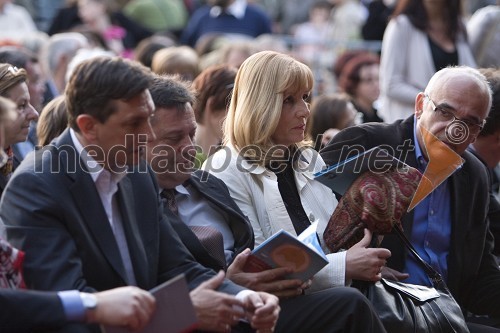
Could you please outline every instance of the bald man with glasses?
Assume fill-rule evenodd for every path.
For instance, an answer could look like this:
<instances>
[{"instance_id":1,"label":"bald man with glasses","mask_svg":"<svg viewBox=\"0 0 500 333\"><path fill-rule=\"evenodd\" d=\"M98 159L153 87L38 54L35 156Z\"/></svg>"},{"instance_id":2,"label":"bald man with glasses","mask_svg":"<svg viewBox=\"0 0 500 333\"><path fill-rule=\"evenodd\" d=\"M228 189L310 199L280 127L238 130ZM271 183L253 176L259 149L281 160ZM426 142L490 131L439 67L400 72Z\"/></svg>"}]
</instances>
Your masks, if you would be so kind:
<instances>
[{"instance_id":1,"label":"bald man with glasses","mask_svg":"<svg viewBox=\"0 0 500 333\"><path fill-rule=\"evenodd\" d=\"M347 129L339 133L320 153L327 164L332 165L349 157L349 153L382 145L391 153L411 166L424 172L443 165L442 158L447 152L458 159L462 158L464 163L441 183L436 183L432 192L402 218L402 224L405 232L422 257L442 274L450 290L462 309L478 315L487 315L500 318L500 270L492 254L493 238L489 231L487 214L489 205L488 176L484 165L466 149L475 140L483 127L492 103L491 90L485 77L478 70L467 67L449 67L439 71L431 78L424 92L417 94L415 102L415 114L406 119L398 120L391 124L369 123ZM389 249L392 254L383 273L384 277L422 285L429 285L430 281L425 273L408 253L395 235L387 235L380 246ZM491 327L468 323L471 332L499 331ZM445 144L434 143L430 145L429 136ZM433 156L434 161L428 159Z\"/></svg>"}]
</instances>

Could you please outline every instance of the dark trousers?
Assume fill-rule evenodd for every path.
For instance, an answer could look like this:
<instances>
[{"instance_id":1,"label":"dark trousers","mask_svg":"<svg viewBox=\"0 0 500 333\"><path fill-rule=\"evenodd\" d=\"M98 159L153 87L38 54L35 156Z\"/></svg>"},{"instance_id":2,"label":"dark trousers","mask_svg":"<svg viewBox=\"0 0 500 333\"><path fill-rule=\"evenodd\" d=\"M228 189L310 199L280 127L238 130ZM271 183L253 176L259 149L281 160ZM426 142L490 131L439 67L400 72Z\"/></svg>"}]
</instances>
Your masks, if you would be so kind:
<instances>
[{"instance_id":1,"label":"dark trousers","mask_svg":"<svg viewBox=\"0 0 500 333\"><path fill-rule=\"evenodd\" d=\"M361 332L365 333L376 332L386 332L383 326L369 301L356 289L348 287L335 287L311 294L280 300L281 311L275 332L281 332L285 333L296 332L323 332L327 333L336 332Z\"/></svg>"}]
</instances>

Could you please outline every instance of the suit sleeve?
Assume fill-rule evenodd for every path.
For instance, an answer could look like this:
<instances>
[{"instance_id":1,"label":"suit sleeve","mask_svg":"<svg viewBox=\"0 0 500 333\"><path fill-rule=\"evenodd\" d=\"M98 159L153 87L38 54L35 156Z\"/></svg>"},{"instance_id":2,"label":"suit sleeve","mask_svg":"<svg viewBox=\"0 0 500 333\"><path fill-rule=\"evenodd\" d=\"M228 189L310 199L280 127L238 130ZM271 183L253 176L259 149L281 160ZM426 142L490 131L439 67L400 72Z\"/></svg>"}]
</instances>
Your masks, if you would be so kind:
<instances>
[{"instance_id":1,"label":"suit sleeve","mask_svg":"<svg viewBox=\"0 0 500 333\"><path fill-rule=\"evenodd\" d=\"M190 291L203 282L215 276L216 272L209 268L205 267L198 263L183 243L169 221L167 216L163 214L163 203L158 199L159 241L159 265L158 284L168 280L180 274L184 274L186 278ZM235 284L226 278L218 290L219 291L234 295L245 288Z\"/></svg>"},{"instance_id":2,"label":"suit sleeve","mask_svg":"<svg viewBox=\"0 0 500 333\"><path fill-rule=\"evenodd\" d=\"M44 176L26 170L30 165L20 165L23 170L12 177L4 194L0 206L0 215L5 224L9 242L14 246L24 251L26 255L23 266L25 280L29 289L61 291L75 289L94 293L95 289L88 287L82 271L82 263L74 239L64 224L74 221L65 221L58 199L63 202L56 193L56 188L58 184L46 182Z\"/></svg>"},{"instance_id":3,"label":"suit sleeve","mask_svg":"<svg viewBox=\"0 0 500 333\"><path fill-rule=\"evenodd\" d=\"M53 329L61 327L66 323L66 320L62 304L56 293L51 293L23 290L0 289L0 331L5 332L15 332L26 331L36 329Z\"/></svg>"}]
</instances>

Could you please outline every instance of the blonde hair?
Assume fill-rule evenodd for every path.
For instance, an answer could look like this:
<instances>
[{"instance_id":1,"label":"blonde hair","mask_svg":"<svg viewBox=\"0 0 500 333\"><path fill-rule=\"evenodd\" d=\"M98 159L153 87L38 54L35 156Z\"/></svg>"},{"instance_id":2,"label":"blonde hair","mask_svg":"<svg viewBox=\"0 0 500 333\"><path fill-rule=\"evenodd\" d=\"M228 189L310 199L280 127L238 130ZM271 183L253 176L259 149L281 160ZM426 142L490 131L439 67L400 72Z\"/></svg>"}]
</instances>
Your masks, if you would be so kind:
<instances>
[{"instance_id":1,"label":"blonde hair","mask_svg":"<svg viewBox=\"0 0 500 333\"><path fill-rule=\"evenodd\" d=\"M60 95L51 101L43 108L38 121L36 130L38 139L38 145L42 147L48 144L68 127L68 117L66 108L65 97L64 95Z\"/></svg>"},{"instance_id":2,"label":"blonde hair","mask_svg":"<svg viewBox=\"0 0 500 333\"><path fill-rule=\"evenodd\" d=\"M267 163L263 156L268 156L267 152L275 145L271 138L277 128L286 94L293 94L302 90L311 90L313 85L313 74L309 67L288 55L272 51L262 51L251 56L241 65L237 74L227 116L224 125L224 144L231 144L239 153L245 147L252 145L258 147L263 154L259 156L250 152L244 156L260 164ZM308 140L296 144L297 148L308 145Z\"/></svg>"},{"instance_id":3,"label":"blonde hair","mask_svg":"<svg viewBox=\"0 0 500 333\"><path fill-rule=\"evenodd\" d=\"M170 46L172 47L163 48L154 53L152 60L151 67L153 72L160 75L169 74L180 74L185 79L191 81L199 74L199 58L197 53L191 47L185 46Z\"/></svg>"}]
</instances>

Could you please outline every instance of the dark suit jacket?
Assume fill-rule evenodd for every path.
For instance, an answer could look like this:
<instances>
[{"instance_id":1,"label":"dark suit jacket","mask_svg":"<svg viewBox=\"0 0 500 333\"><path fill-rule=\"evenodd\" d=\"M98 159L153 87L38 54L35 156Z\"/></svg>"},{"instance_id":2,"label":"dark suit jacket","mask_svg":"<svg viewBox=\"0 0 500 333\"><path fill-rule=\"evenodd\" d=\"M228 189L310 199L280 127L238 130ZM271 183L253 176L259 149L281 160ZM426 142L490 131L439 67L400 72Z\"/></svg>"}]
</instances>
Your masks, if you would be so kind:
<instances>
[{"instance_id":1,"label":"dark suit jacket","mask_svg":"<svg viewBox=\"0 0 500 333\"><path fill-rule=\"evenodd\" d=\"M493 188L495 184L495 178L494 169L488 169L490 189L490 204L489 208L488 217L490 225L490 230L492 233L495 240L494 245L493 253L498 256L500 253L500 202L496 198ZM468 150L475 156L487 167L486 163L481 158L473 149Z\"/></svg>"},{"instance_id":2,"label":"dark suit jacket","mask_svg":"<svg viewBox=\"0 0 500 333\"><path fill-rule=\"evenodd\" d=\"M41 290L64 290L75 289L86 291L104 290L127 285L125 271L115 239L98 193L89 173L84 170L71 140L70 133L67 129L55 142L25 159L16 171L8 184L0 205L0 215L6 225L8 238L13 245L25 251L24 273L28 287ZM214 275L213 271L198 264L184 246L164 215L154 175L145 163L141 162L121 180L117 194L118 203L122 214L123 226L137 283L139 287L147 290L183 272L191 289ZM244 289L226 280L219 290L234 294Z\"/></svg>"},{"instance_id":3,"label":"dark suit jacket","mask_svg":"<svg viewBox=\"0 0 500 333\"><path fill-rule=\"evenodd\" d=\"M234 252L234 256L241 252L247 248L253 249L254 241L253 230L246 217L241 211L229 194L227 187L223 181L205 171L197 170L192 175L188 182L191 185L211 204L225 212L229 218L225 221L232 231L235 241ZM199 262L205 267L209 267L217 271L227 267L221 267L218 263L205 249L196 236L187 225L174 215L165 206L165 212L169 217L169 219L185 245L195 258ZM228 261L227 265L232 263Z\"/></svg>"},{"instance_id":4,"label":"dark suit jacket","mask_svg":"<svg viewBox=\"0 0 500 333\"><path fill-rule=\"evenodd\" d=\"M488 183L488 178L486 170L483 164L469 152L465 152L462 156L465 160L465 164L450 177L452 224L450 248L448 260L448 284L449 288L461 306L474 313L500 316L500 271L492 253L493 239L488 227L487 213L489 204ZM370 123L346 129L342 131L321 151L321 155L327 164L331 165L345 158L347 153L358 145L367 149L380 145L385 145L389 152L413 167L417 166L414 150L414 120L413 116L404 120L399 120L392 124ZM388 262L388 266L402 271L405 264L406 250L394 234L385 237L381 246L391 250L392 255ZM402 223L406 234L411 235L413 220L413 211L403 217Z\"/></svg>"},{"instance_id":5,"label":"dark suit jacket","mask_svg":"<svg viewBox=\"0 0 500 333\"><path fill-rule=\"evenodd\" d=\"M52 329L63 326L66 322L65 316L61 302L56 293L49 293L33 291L21 290L0 289L0 331L4 333L22 332L26 332L34 328L43 328Z\"/></svg>"}]
</instances>

